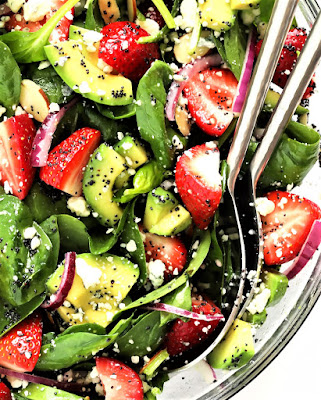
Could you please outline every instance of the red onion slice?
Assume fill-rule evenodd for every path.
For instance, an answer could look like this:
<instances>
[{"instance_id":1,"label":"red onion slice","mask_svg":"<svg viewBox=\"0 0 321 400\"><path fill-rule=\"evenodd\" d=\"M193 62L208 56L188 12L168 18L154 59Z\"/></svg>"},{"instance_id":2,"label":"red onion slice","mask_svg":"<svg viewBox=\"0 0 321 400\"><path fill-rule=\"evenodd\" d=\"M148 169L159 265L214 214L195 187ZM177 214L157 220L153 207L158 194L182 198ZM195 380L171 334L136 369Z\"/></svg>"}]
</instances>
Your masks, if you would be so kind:
<instances>
[{"instance_id":1,"label":"red onion slice","mask_svg":"<svg viewBox=\"0 0 321 400\"><path fill-rule=\"evenodd\" d=\"M58 289L56 293L50 296L49 301L47 300L40 306L48 310L54 310L60 307L64 302L72 286L74 280L76 269L76 252L69 252L65 254L65 258L64 269L61 281Z\"/></svg>"},{"instance_id":2,"label":"red onion slice","mask_svg":"<svg viewBox=\"0 0 321 400\"><path fill-rule=\"evenodd\" d=\"M51 113L47 116L42 124L38 130L34 139L33 144L31 155L31 163L33 167L42 167L46 165L47 160L52 141L53 136L59 123L65 114L70 108L74 106L79 99L76 97L61 108L60 111Z\"/></svg>"},{"instance_id":3,"label":"red onion slice","mask_svg":"<svg viewBox=\"0 0 321 400\"><path fill-rule=\"evenodd\" d=\"M195 312L186 310L181 308L170 305L163 303L155 303L157 304L150 305L146 307L145 308L152 311L162 311L175 314L184 317L196 320L206 321L223 320L224 316L223 315L219 313L213 314L199 314Z\"/></svg>"},{"instance_id":4,"label":"red onion slice","mask_svg":"<svg viewBox=\"0 0 321 400\"><path fill-rule=\"evenodd\" d=\"M254 29L251 29L248 39L246 52L242 70L240 79L238 84L236 97L235 96L232 108L233 112L237 113L241 112L246 95L247 90L249 82L251 78L255 55L256 33Z\"/></svg>"},{"instance_id":5,"label":"red onion slice","mask_svg":"<svg viewBox=\"0 0 321 400\"><path fill-rule=\"evenodd\" d=\"M321 242L321 220L316 220L313 224L308 236L299 254L292 264L284 273L288 279L294 278L305 266L312 257L319 246Z\"/></svg>"},{"instance_id":6,"label":"red onion slice","mask_svg":"<svg viewBox=\"0 0 321 400\"><path fill-rule=\"evenodd\" d=\"M82 392L83 385L77 383L67 382L59 382L56 380L51 379L30 374L21 372L14 371L6 368L0 367L0 374L13 377L22 380L32 383L41 384L52 387L55 387L59 389L72 391L73 392Z\"/></svg>"},{"instance_id":7,"label":"red onion slice","mask_svg":"<svg viewBox=\"0 0 321 400\"><path fill-rule=\"evenodd\" d=\"M175 120L175 111L179 97L184 87L186 80L196 73L202 71L207 68L211 67L218 66L223 62L219 54L215 54L202 57L190 63L185 65L176 75L180 76L182 80L180 81L174 80L171 85L167 96L167 100L165 108L165 112L168 120L173 121Z\"/></svg>"}]
</instances>

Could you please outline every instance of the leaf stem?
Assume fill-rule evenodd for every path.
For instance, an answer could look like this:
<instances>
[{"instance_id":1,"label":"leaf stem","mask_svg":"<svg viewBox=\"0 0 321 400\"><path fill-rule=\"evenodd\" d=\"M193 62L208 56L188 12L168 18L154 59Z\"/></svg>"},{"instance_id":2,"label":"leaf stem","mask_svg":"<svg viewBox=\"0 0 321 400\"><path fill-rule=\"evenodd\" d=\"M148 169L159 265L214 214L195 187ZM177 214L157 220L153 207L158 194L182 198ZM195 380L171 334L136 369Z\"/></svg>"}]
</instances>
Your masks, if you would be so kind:
<instances>
[{"instance_id":1,"label":"leaf stem","mask_svg":"<svg viewBox=\"0 0 321 400\"><path fill-rule=\"evenodd\" d=\"M168 27L168 28L173 29L177 26L176 25L173 17L163 1L164 0L152 0L154 4L164 19L165 22Z\"/></svg>"}]
</instances>

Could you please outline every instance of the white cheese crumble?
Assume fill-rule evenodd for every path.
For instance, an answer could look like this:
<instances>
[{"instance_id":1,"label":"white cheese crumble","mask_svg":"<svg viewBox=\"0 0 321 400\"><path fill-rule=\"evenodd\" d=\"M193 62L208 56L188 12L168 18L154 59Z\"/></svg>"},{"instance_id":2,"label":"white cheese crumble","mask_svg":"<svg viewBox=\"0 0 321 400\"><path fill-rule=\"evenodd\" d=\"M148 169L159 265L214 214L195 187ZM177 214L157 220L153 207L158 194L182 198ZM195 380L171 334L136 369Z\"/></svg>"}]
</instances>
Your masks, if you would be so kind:
<instances>
[{"instance_id":1,"label":"white cheese crumble","mask_svg":"<svg viewBox=\"0 0 321 400\"><path fill-rule=\"evenodd\" d=\"M154 288L158 288L159 287L163 284L164 280L165 265L162 261L157 259L158 260L153 260L148 263L147 266L149 274L149 278Z\"/></svg>"},{"instance_id":2,"label":"white cheese crumble","mask_svg":"<svg viewBox=\"0 0 321 400\"><path fill-rule=\"evenodd\" d=\"M134 240L131 239L127 244L126 246L126 250L129 252L133 252L137 250L137 246Z\"/></svg>"},{"instance_id":3,"label":"white cheese crumble","mask_svg":"<svg viewBox=\"0 0 321 400\"><path fill-rule=\"evenodd\" d=\"M17 13L24 4L25 2L25 0L8 0L7 3L8 7L12 10L13 13Z\"/></svg>"},{"instance_id":4,"label":"white cheese crumble","mask_svg":"<svg viewBox=\"0 0 321 400\"><path fill-rule=\"evenodd\" d=\"M74 213L78 216L81 217L87 217L90 215L90 211L87 203L84 197L80 196L78 197L72 197L68 199L67 203L67 207Z\"/></svg>"},{"instance_id":5,"label":"white cheese crumble","mask_svg":"<svg viewBox=\"0 0 321 400\"><path fill-rule=\"evenodd\" d=\"M85 288L87 289L91 287L100 283L100 279L102 275L102 271L98 268L93 267L87 263L84 259L77 257L76 260L76 272L80 278L81 278Z\"/></svg>"},{"instance_id":6,"label":"white cheese crumble","mask_svg":"<svg viewBox=\"0 0 321 400\"><path fill-rule=\"evenodd\" d=\"M24 15L25 20L33 22L40 21L51 11L51 5L52 7L51 1L35 0L28 0L28 2L23 5Z\"/></svg>"},{"instance_id":7,"label":"white cheese crumble","mask_svg":"<svg viewBox=\"0 0 321 400\"><path fill-rule=\"evenodd\" d=\"M265 197L259 197L261 198L257 198L255 202L256 208L259 214L263 216L266 216L271 213L275 210L275 206L274 202L270 200Z\"/></svg>"},{"instance_id":8,"label":"white cheese crumble","mask_svg":"<svg viewBox=\"0 0 321 400\"><path fill-rule=\"evenodd\" d=\"M39 237L38 236L34 236L31 241L30 246L31 250L35 250L36 249L41 245L41 241Z\"/></svg>"},{"instance_id":9,"label":"white cheese crumble","mask_svg":"<svg viewBox=\"0 0 321 400\"><path fill-rule=\"evenodd\" d=\"M268 302L271 295L271 293L270 289L266 288L263 282L260 286L259 293L254 296L254 297L248 306L247 309L250 313L254 315L254 314L263 312Z\"/></svg>"}]
</instances>

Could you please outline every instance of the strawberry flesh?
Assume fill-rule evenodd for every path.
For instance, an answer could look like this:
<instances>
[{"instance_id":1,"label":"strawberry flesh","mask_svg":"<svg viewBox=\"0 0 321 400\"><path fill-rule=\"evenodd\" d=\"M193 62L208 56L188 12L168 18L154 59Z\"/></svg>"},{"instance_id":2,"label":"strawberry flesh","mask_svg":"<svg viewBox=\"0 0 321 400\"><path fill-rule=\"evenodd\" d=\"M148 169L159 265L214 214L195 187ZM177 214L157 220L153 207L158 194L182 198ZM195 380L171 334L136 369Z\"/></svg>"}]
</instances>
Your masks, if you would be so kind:
<instances>
[{"instance_id":1,"label":"strawberry flesh","mask_svg":"<svg viewBox=\"0 0 321 400\"><path fill-rule=\"evenodd\" d=\"M218 320L212 321L208 321L192 320L185 322L180 319L177 319L172 326L167 336L166 341L167 350L170 355L173 356L177 355L193 348L198 345L204 340L206 340L211 333L215 330L219 322ZM198 296L198 297L192 299L192 310L199 314L212 315L220 313L220 309L211 301Z\"/></svg>"},{"instance_id":2,"label":"strawberry flesh","mask_svg":"<svg viewBox=\"0 0 321 400\"><path fill-rule=\"evenodd\" d=\"M36 133L36 129L32 120L26 113L25 114L10 118L0 124L0 183L5 189L7 193L15 194L21 201L26 197L32 185L36 169L31 166L31 153L33 141Z\"/></svg>"},{"instance_id":3,"label":"strawberry flesh","mask_svg":"<svg viewBox=\"0 0 321 400\"><path fill-rule=\"evenodd\" d=\"M12 400L12 398L10 390L3 382L0 382L0 400Z\"/></svg>"},{"instance_id":4,"label":"strawberry flesh","mask_svg":"<svg viewBox=\"0 0 321 400\"><path fill-rule=\"evenodd\" d=\"M42 322L40 317L36 315L33 315L24 320L6 334L0 339L0 365L15 371L22 372L32 372L39 358L42 340Z\"/></svg>"},{"instance_id":5,"label":"strawberry flesh","mask_svg":"<svg viewBox=\"0 0 321 400\"><path fill-rule=\"evenodd\" d=\"M144 396L143 385L141 380L137 373L125 364L112 358L98 357L96 360L96 367L106 394L105 400L143 400Z\"/></svg>"},{"instance_id":6,"label":"strawberry flesh","mask_svg":"<svg viewBox=\"0 0 321 400\"><path fill-rule=\"evenodd\" d=\"M40 171L40 178L49 185L61 190L74 196L79 196L82 192L82 181L85 167L87 164L91 155L99 144L101 136L100 132L91 128L82 128L74 133L54 148L49 154L46 166L42 167Z\"/></svg>"},{"instance_id":7,"label":"strawberry flesh","mask_svg":"<svg viewBox=\"0 0 321 400\"><path fill-rule=\"evenodd\" d=\"M175 179L178 191L186 207L191 214L194 222L201 229L206 229L212 219L221 199L222 194L221 181L221 177L219 173L220 157L219 151L214 143L208 142L185 151L178 161L176 167Z\"/></svg>"},{"instance_id":8,"label":"strawberry flesh","mask_svg":"<svg viewBox=\"0 0 321 400\"><path fill-rule=\"evenodd\" d=\"M221 136L230 124L234 117L232 110L233 101L236 94L238 82L230 70L219 68L209 68L195 74L186 81L183 92L188 102L188 108L197 125L206 133L213 136Z\"/></svg>"},{"instance_id":9,"label":"strawberry flesh","mask_svg":"<svg viewBox=\"0 0 321 400\"><path fill-rule=\"evenodd\" d=\"M267 193L267 199L274 203L275 207L273 212L265 216L261 216L263 226L264 248L264 260L267 265L278 265L293 260L299 253L310 231L314 221L321 218L321 209L313 202L297 195L286 192L278 191Z\"/></svg>"}]
</instances>

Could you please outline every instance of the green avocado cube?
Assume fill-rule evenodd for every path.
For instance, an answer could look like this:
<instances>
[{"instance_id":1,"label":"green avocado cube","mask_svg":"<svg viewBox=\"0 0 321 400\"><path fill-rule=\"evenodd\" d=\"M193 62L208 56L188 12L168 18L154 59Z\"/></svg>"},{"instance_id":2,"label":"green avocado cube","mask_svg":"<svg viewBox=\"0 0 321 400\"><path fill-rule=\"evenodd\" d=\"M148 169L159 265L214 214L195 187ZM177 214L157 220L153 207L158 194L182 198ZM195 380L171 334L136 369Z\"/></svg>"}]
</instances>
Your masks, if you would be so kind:
<instances>
[{"instance_id":1,"label":"green avocado cube","mask_svg":"<svg viewBox=\"0 0 321 400\"><path fill-rule=\"evenodd\" d=\"M251 9L255 6L260 3L260 0L230 0L231 8L234 10L238 10Z\"/></svg>"},{"instance_id":2,"label":"green avocado cube","mask_svg":"<svg viewBox=\"0 0 321 400\"><path fill-rule=\"evenodd\" d=\"M253 314L246 312L243 317L243 320L253 325L262 325L265 321L267 317L267 312L265 308L261 313Z\"/></svg>"},{"instance_id":3,"label":"green avocado cube","mask_svg":"<svg viewBox=\"0 0 321 400\"><path fill-rule=\"evenodd\" d=\"M288 285L288 278L283 274L274 269L270 268L263 268L260 277L266 288L270 290L271 294L270 293L270 298L267 305L273 305L279 302L284 295L287 289Z\"/></svg>"}]
</instances>

